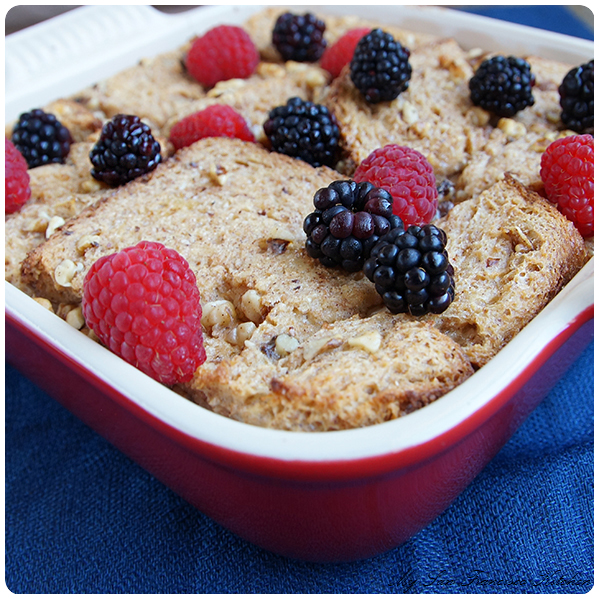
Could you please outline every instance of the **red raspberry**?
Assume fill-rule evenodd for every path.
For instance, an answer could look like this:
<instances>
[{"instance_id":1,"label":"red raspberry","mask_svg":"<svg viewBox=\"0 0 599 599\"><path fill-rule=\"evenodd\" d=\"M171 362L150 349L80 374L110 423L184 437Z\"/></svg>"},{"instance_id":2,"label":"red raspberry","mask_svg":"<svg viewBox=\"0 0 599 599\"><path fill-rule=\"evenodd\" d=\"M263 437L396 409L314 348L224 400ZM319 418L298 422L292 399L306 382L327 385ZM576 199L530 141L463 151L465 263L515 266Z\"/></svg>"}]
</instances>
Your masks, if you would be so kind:
<instances>
[{"instance_id":1,"label":"red raspberry","mask_svg":"<svg viewBox=\"0 0 599 599\"><path fill-rule=\"evenodd\" d=\"M556 140L549 145L541 157L541 166L540 175L544 185L547 198L558 206L559 210L576 225L581 234L586 237L594 236L594 137L588 133L583 135L574 135Z\"/></svg>"},{"instance_id":2,"label":"red raspberry","mask_svg":"<svg viewBox=\"0 0 599 599\"><path fill-rule=\"evenodd\" d=\"M244 118L230 106L215 104L184 118L173 126L170 133L170 140L176 149L186 147L200 139L208 137L226 137L237 138L254 143L255 139Z\"/></svg>"},{"instance_id":3,"label":"red raspberry","mask_svg":"<svg viewBox=\"0 0 599 599\"><path fill-rule=\"evenodd\" d=\"M327 47L320 61L320 66L331 74L333 78L337 78L345 65L349 64L352 58L357 44L359 40L372 30L369 28L357 28L347 32L333 44Z\"/></svg>"},{"instance_id":4,"label":"red raspberry","mask_svg":"<svg viewBox=\"0 0 599 599\"><path fill-rule=\"evenodd\" d=\"M185 63L188 72L205 87L210 88L220 81L236 78L244 79L253 74L260 60L258 51L248 33L240 27L228 25L221 25L210 30L200 37L195 39L187 55Z\"/></svg>"},{"instance_id":5,"label":"red raspberry","mask_svg":"<svg viewBox=\"0 0 599 599\"><path fill-rule=\"evenodd\" d=\"M353 177L356 182L368 181L379 187L388 191L394 199L393 208L393 213L400 217L406 226L428 224L436 214L438 203L438 195L435 176L431 165L422 154L410 148L391 144L373 151L358 167Z\"/></svg>"},{"instance_id":6,"label":"red raspberry","mask_svg":"<svg viewBox=\"0 0 599 599\"><path fill-rule=\"evenodd\" d=\"M20 209L22 205L28 201L31 195L30 184L30 179L27 162L11 141L5 137L5 214L13 213Z\"/></svg>"},{"instance_id":7,"label":"red raspberry","mask_svg":"<svg viewBox=\"0 0 599 599\"><path fill-rule=\"evenodd\" d=\"M169 385L190 380L196 370L206 359L202 333L200 296L194 273L181 255L157 242L142 241L135 246L101 258L94 263L85 277L83 289L82 310L87 324L109 349L159 382Z\"/></svg>"}]
</instances>

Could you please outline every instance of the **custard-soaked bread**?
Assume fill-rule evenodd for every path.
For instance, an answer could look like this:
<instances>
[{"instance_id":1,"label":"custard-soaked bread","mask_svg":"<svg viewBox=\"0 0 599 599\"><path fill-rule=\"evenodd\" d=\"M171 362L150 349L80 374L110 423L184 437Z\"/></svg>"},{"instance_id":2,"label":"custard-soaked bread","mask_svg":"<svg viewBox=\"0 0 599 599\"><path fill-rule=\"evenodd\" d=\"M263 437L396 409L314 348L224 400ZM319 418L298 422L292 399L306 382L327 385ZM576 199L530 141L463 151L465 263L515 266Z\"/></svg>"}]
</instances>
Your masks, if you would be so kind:
<instances>
[{"instance_id":1,"label":"custard-soaked bread","mask_svg":"<svg viewBox=\"0 0 599 599\"><path fill-rule=\"evenodd\" d=\"M426 318L463 347L472 363L478 367L484 365L528 323L582 267L588 258L584 242L576 227L551 204L536 193L507 176L505 180L496 184L476 198L457 205L436 224L445 230L448 236L447 250L455 269L456 296L454 301L442 315Z\"/></svg>"},{"instance_id":2,"label":"custard-soaked bread","mask_svg":"<svg viewBox=\"0 0 599 599\"><path fill-rule=\"evenodd\" d=\"M49 164L29 169L31 198L19 211L5 216L5 280L31 294L30 288L21 280L21 264L31 250L40 244L69 219L107 192L107 187L92 178L90 171L89 152L93 144L89 142L78 142L71 145L70 152L65 164Z\"/></svg>"},{"instance_id":3,"label":"custard-soaked bread","mask_svg":"<svg viewBox=\"0 0 599 599\"><path fill-rule=\"evenodd\" d=\"M119 113L135 115L145 120L155 129L160 129L171 115L189 103L205 95L205 91L201 84L191 77L185 69L183 62L188 44L173 51L161 54L155 57L142 59L139 63L120 72L85 89L73 96L74 100L93 111L100 111L107 119Z\"/></svg>"},{"instance_id":4,"label":"custard-soaked bread","mask_svg":"<svg viewBox=\"0 0 599 599\"><path fill-rule=\"evenodd\" d=\"M286 103L288 99L296 96L312 102L328 82L328 74L315 65L290 61L283 65L263 62L258 64L255 74L246 79L235 79L219 82L202 98L189 103L172 114L163 127L163 134L168 135L173 125L183 118L214 104L224 104L233 108L245 118L257 139L264 142L265 136L262 127L272 109Z\"/></svg>"},{"instance_id":5,"label":"custard-soaked bread","mask_svg":"<svg viewBox=\"0 0 599 599\"><path fill-rule=\"evenodd\" d=\"M253 337L241 353L230 359L201 367L187 392L192 400L226 416L252 424L289 430L317 431L355 428L379 423L400 417L428 404L457 386L473 373L472 368L459 346L432 326L415 321L405 323L383 310L363 319L356 316L328 324L290 353L281 357L277 351L277 331L282 330L266 322L264 328L274 335L272 343L261 346Z\"/></svg>"},{"instance_id":6,"label":"custard-soaked bread","mask_svg":"<svg viewBox=\"0 0 599 599\"><path fill-rule=\"evenodd\" d=\"M310 11L325 23L326 27L324 35L328 45L332 44L348 31L357 28L383 28L390 33L405 46L412 49L436 39L434 35L415 32L396 26L391 26L373 20L361 18L354 15L338 15L326 14L315 11ZM292 7L270 7L256 13L246 20L243 27L251 36L263 60L275 62L282 58L272 43L272 32L277 18L285 12L290 11L294 13L304 14L304 12L296 10Z\"/></svg>"},{"instance_id":7,"label":"custard-soaked bread","mask_svg":"<svg viewBox=\"0 0 599 599\"><path fill-rule=\"evenodd\" d=\"M78 304L85 274L96 259L145 239L159 241L183 254L196 274L203 302L207 362L198 370L192 382L178 389L201 405L263 425L315 430L361 426L395 417L427 403L452 389L473 372L459 345L424 323L408 323L404 332L393 326L396 319L386 312L371 316L380 306L380 299L369 281L360 273L352 275L323 267L305 254L302 221L311 208L313 193L338 177L328 168L314 168L304 162L267 151L258 145L226 138L204 139L180 152L148 176L125 185L87 209L29 255L23 270L26 279L35 289L37 294L58 303ZM334 376L347 393L337 392L334 405L309 386L313 377L332 389ZM407 355L435 355L422 360L422 364L406 365ZM372 371L385 383L385 388L376 386Z\"/></svg>"},{"instance_id":8,"label":"custard-soaked bread","mask_svg":"<svg viewBox=\"0 0 599 599\"><path fill-rule=\"evenodd\" d=\"M564 130L560 120L561 109L558 88L571 66L566 64L533 57L526 57L535 76L536 82L532 89L535 101L534 105L519 112L511 118L493 119L489 112L476 108L476 115L479 125L487 128L486 140L483 146L473 153L456 182L457 201L467 199L475 196L495 183L502 180L506 171L522 183L535 189L542 189L542 183L540 179L540 166L541 156L550 143L560 136L575 135L573 131Z\"/></svg>"},{"instance_id":9,"label":"custard-soaked bread","mask_svg":"<svg viewBox=\"0 0 599 599\"><path fill-rule=\"evenodd\" d=\"M351 81L348 68L326 89L321 100L336 116L340 124L344 160L340 168L349 175L374 150L387 144L408 146L424 154L433 167L438 179L448 178L455 182L456 200L461 201L473 197L502 179L506 171L527 185L540 186L540 158L547 146L560 135L574 134L562 131L558 89L560 83L571 66L534 57L527 57L537 82L533 89L535 104L518 113L512 118L498 118L471 103L469 82L482 58L467 53L453 40L441 40L420 47L413 51L409 60L413 70L408 89L391 102L369 105Z\"/></svg>"},{"instance_id":10,"label":"custard-soaked bread","mask_svg":"<svg viewBox=\"0 0 599 599\"><path fill-rule=\"evenodd\" d=\"M476 124L476 113L469 99L468 81L474 72L465 52L454 40L440 40L423 46L412 52L409 60L412 67L412 74L408 89L391 102L368 104L351 80L348 67L333 81L321 100L337 118L341 133L341 144L345 157L344 171L350 174L373 150L388 144L395 144L408 146L422 153L430 162L438 178L445 178L457 174L466 166L471 155L482 147L486 138L484 128Z\"/></svg>"}]
</instances>

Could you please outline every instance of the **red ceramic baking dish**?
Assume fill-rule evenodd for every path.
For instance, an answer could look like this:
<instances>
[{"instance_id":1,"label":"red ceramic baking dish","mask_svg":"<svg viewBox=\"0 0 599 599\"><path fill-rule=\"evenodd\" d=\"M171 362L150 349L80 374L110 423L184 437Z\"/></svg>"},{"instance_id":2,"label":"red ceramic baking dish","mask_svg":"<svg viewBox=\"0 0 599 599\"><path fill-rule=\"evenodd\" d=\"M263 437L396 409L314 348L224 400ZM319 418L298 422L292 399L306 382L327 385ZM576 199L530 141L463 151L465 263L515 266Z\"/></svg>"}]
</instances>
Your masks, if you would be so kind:
<instances>
[{"instance_id":1,"label":"red ceramic baking dish","mask_svg":"<svg viewBox=\"0 0 599 599\"><path fill-rule=\"evenodd\" d=\"M313 561L341 561L365 558L398 546L427 525L457 497L495 455L593 338L593 260L492 360L458 388L428 406L404 418L363 429L320 433L305 433L263 429L219 416L189 402L135 369L5 282L6 356L9 362L126 454L208 516L252 543L286 556ZM219 23L239 23L259 7L206 7L175 16L163 16L147 6L87 6L6 39L6 119L11 120L23 111L76 91L135 62L139 58L177 47L186 39ZM536 54L575 63L585 62L594 50L591 42L441 9L401 7L330 7L321 7L322 12L363 14L419 31L455 36L465 46ZM77 34L77 23L88 25L86 33Z\"/></svg>"}]
</instances>

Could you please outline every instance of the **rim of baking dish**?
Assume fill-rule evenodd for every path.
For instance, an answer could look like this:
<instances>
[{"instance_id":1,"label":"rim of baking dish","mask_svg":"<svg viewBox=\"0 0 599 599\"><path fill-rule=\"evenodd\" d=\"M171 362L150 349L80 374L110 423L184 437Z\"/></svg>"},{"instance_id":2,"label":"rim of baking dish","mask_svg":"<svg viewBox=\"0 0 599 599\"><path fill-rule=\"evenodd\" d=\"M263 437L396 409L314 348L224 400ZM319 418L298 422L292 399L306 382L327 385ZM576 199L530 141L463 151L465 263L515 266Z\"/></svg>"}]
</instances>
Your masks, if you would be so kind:
<instances>
[{"instance_id":1,"label":"rim of baking dish","mask_svg":"<svg viewBox=\"0 0 599 599\"><path fill-rule=\"evenodd\" d=\"M6 316L23 326L41 343L50 347L75 368L89 375L108 392L114 391L118 400L141 418L148 417L149 424L164 429L163 433L176 437L178 442L193 447L195 442L212 447L212 459L221 461L245 455L281 462L320 463L359 460L417 450L419 460L425 456L424 445L445 435L444 443L450 442L451 432L462 437L497 411L580 326L593 317L594 257L559 294L512 340L489 362L458 387L432 403L406 416L388 422L357 429L321 432L305 432L268 429L244 423L219 415L197 405L158 383L67 323L9 284L5 282ZM476 418L465 430L457 430L470 418Z\"/></svg>"},{"instance_id":2,"label":"rim of baking dish","mask_svg":"<svg viewBox=\"0 0 599 599\"><path fill-rule=\"evenodd\" d=\"M404 462L425 457L424 447L437 452L442 444L467 434L508 400L571 334L592 317L594 260L590 261L559 295L492 360L468 380L437 401L403 418L361 429L325 432L295 432L266 429L228 419L199 407L157 383L46 310L30 298L5 282L6 316L62 356L65 361L84 372L129 409L181 443L204 452L214 460L240 464L246 456L245 466L255 469L268 467L271 471L291 465L352 462L385 456L405 456ZM26 48L34 54L20 54L18 64L7 65L26 79L7 79L5 112L7 120L16 117L20 108L27 109L27 102L44 92L48 102L70 85L73 93L84 87L79 83L84 67L87 72L91 55L95 61L94 79L111 74L102 68L113 68L115 60L133 63L141 57L172 49L174 39L186 39L219 22L239 23L262 7L204 7L178 15L163 15L148 6L85 6L6 38L6 54L13 48ZM465 34L470 35L468 46L500 51L508 46L511 52L572 60L592 53L593 42L438 7L357 7L321 6L318 11L333 14L359 14L376 20L376 10L383 10L387 20L409 29L452 35L462 41ZM76 31L79 20L97 24L96 32L87 30L89 40L105 31L130 32L123 48L109 50L99 57L95 48L85 48L73 62L73 49L86 40L65 38L53 45L57 31ZM158 40L139 34L139 28L161 32ZM294 6L294 11L313 8ZM112 26L105 27L107 18Z\"/></svg>"}]
</instances>

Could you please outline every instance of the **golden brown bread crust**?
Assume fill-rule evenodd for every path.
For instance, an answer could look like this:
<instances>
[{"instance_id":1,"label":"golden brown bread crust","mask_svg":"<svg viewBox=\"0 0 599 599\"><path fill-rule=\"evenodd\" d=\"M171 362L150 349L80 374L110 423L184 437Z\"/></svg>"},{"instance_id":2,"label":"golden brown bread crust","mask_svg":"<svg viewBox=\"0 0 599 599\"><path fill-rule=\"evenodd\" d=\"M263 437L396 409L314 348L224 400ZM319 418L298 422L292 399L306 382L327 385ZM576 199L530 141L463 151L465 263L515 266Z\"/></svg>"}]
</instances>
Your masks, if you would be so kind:
<instances>
[{"instance_id":1,"label":"golden brown bread crust","mask_svg":"<svg viewBox=\"0 0 599 599\"><path fill-rule=\"evenodd\" d=\"M220 414L252 424L279 429L312 431L337 430L367 426L398 418L430 403L457 386L472 374L472 368L459 346L432 326L417 322L403 322L382 310L372 316L364 318L354 317L326 325L286 357L281 358L275 353L270 354L255 343L248 344L242 353L230 360L224 360L215 365L209 364L199 369L192 387L190 398Z\"/></svg>"}]
</instances>

